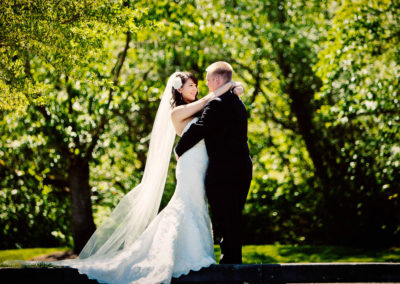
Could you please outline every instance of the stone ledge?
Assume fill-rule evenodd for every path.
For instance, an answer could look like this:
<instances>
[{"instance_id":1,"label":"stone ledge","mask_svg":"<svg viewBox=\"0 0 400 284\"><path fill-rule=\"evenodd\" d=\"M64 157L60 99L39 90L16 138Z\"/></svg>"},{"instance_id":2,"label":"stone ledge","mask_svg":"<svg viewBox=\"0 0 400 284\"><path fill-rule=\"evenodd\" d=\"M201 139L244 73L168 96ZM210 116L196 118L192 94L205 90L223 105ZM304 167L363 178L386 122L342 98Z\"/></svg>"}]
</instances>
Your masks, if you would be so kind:
<instances>
[{"instance_id":1,"label":"stone ledge","mask_svg":"<svg viewBox=\"0 0 400 284\"><path fill-rule=\"evenodd\" d=\"M172 280L172 283L334 283L348 283L373 282L400 283L400 263L300 263L296 264L260 264L238 265L213 265L198 271L193 271L187 275ZM66 284L93 284L98 281L88 279L85 275L79 274L77 270L72 268L64 268L44 267L42 268L0 268L0 275L1 283L41 283L45 284L49 283Z\"/></svg>"},{"instance_id":2,"label":"stone ledge","mask_svg":"<svg viewBox=\"0 0 400 284\"><path fill-rule=\"evenodd\" d=\"M189 275L174 279L173 283L241 283L245 282L250 283L339 283L382 282L395 282L400 283L400 264L394 263L298 263L296 264L291 263L287 264L275 264L231 265L215 265L197 272L191 272Z\"/></svg>"},{"instance_id":3,"label":"stone ledge","mask_svg":"<svg viewBox=\"0 0 400 284\"><path fill-rule=\"evenodd\" d=\"M0 268L0 275L1 283L8 284L29 284L33 283L42 284L94 284L98 283L97 281L88 279L86 275L79 274L78 270L72 268L56 267L39 267L37 268Z\"/></svg>"}]
</instances>

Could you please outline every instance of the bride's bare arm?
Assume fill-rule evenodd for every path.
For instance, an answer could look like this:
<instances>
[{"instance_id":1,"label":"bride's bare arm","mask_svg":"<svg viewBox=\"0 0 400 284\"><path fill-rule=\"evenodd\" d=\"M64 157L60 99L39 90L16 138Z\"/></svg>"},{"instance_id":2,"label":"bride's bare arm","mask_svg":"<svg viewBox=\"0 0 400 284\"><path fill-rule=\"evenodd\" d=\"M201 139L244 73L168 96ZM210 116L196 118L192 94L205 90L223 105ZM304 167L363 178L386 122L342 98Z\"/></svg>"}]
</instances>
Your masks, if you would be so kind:
<instances>
[{"instance_id":1,"label":"bride's bare arm","mask_svg":"<svg viewBox=\"0 0 400 284\"><path fill-rule=\"evenodd\" d=\"M204 97L192 103L175 107L171 112L171 118L175 129L177 134L180 135L187 123L189 119L191 119L194 114L203 109L206 104L212 99L221 95L227 92L231 88L235 86L235 82L228 82L213 92L210 93Z\"/></svg>"},{"instance_id":2,"label":"bride's bare arm","mask_svg":"<svg viewBox=\"0 0 400 284\"><path fill-rule=\"evenodd\" d=\"M212 99L223 94L229 90L235 84L232 82L228 82L213 92L210 93L204 97L199 100L196 101L188 104L178 106L173 109L171 113L172 120L181 121L186 119L192 116L199 111L203 109L206 104Z\"/></svg>"}]
</instances>

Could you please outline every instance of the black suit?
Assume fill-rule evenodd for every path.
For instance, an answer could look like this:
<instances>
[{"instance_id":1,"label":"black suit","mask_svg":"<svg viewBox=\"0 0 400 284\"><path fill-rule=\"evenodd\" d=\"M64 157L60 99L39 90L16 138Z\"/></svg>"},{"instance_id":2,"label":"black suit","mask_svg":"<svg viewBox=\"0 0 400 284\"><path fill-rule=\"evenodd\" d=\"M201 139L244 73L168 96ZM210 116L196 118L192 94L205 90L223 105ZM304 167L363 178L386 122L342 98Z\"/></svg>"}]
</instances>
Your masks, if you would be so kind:
<instances>
[{"instance_id":1,"label":"black suit","mask_svg":"<svg viewBox=\"0 0 400 284\"><path fill-rule=\"evenodd\" d=\"M204 138L209 158L209 162L205 182L205 187L213 221L221 230L221 256L220 263L242 263L242 255L241 251L242 241L241 235L242 231L242 212L249 189L252 176L252 164L247 143L247 112L241 100L231 90L208 103L198 121L192 124L179 141L175 149L176 154L180 156Z\"/></svg>"}]
</instances>

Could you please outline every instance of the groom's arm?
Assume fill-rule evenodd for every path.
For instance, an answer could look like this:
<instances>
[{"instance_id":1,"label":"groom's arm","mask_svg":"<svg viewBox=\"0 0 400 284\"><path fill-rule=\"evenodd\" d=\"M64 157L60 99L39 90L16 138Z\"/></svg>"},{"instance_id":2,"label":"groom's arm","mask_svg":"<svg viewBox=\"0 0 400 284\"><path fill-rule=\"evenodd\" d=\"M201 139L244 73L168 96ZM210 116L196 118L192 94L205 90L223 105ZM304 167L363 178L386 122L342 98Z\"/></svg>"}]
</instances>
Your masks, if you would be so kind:
<instances>
[{"instance_id":1,"label":"groom's arm","mask_svg":"<svg viewBox=\"0 0 400 284\"><path fill-rule=\"evenodd\" d=\"M219 111L221 108L221 99L217 98L208 103L205 107L203 112L201 116L197 122L192 124L187 131L183 134L181 138L178 142L175 148L175 152L179 157L195 145L202 139L218 130L221 124L221 117L222 113Z\"/></svg>"}]
</instances>

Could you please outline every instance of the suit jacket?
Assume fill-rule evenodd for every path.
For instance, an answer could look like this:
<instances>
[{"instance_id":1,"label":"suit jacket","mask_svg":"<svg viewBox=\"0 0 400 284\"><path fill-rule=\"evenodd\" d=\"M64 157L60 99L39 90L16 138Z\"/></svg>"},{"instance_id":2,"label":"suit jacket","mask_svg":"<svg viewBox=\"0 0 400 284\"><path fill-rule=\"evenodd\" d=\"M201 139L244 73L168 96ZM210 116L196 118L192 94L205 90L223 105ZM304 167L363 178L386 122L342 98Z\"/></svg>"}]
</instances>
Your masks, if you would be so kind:
<instances>
[{"instance_id":1,"label":"suit jacket","mask_svg":"<svg viewBox=\"0 0 400 284\"><path fill-rule=\"evenodd\" d=\"M248 116L244 105L237 95L231 90L207 103L201 116L197 122L192 124L179 141L175 149L176 154L180 156L204 138L209 158L209 162L206 177L206 185L218 181L229 181L233 182L245 178L251 178L251 170L252 166L247 141L247 120Z\"/></svg>"}]
</instances>

